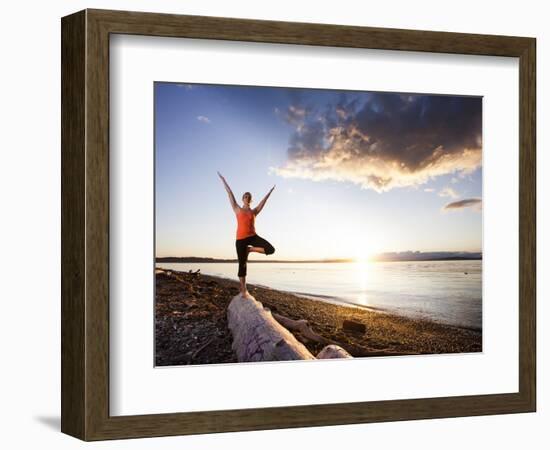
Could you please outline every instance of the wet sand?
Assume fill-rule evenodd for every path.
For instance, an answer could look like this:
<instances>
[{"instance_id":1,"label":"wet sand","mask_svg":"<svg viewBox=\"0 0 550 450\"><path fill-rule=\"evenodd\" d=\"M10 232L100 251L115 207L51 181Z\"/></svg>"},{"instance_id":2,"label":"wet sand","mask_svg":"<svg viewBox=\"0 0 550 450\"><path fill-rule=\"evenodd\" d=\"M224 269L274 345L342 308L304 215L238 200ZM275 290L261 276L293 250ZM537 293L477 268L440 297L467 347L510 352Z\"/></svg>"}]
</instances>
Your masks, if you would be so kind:
<instances>
[{"instance_id":1,"label":"wet sand","mask_svg":"<svg viewBox=\"0 0 550 450\"><path fill-rule=\"evenodd\" d=\"M408 318L376 310L339 305L297 296L293 294L255 285L248 284L249 292L259 301L273 312L294 319L307 319L312 330L330 340L337 341L355 357L371 357L376 356L482 352L482 335L480 331L472 330L425 320ZM155 360L157 366L227 363L238 362L231 347L232 337L227 325L227 307L232 298L239 293L238 281L207 275L184 272L168 271L172 274L156 273L155 330ZM344 330L342 326L344 319L366 324L366 333L361 333ZM294 334L315 356L324 346L308 340L299 335Z\"/></svg>"}]
</instances>

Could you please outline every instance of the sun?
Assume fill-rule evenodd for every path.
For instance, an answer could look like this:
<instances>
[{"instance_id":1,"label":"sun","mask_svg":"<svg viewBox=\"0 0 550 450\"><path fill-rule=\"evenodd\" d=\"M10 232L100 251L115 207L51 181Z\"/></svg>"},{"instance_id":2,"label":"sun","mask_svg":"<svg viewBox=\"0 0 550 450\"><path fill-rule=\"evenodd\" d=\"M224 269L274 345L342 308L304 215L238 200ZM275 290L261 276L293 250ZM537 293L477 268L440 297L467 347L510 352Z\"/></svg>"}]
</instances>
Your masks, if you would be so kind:
<instances>
[{"instance_id":1,"label":"sun","mask_svg":"<svg viewBox=\"0 0 550 450\"><path fill-rule=\"evenodd\" d=\"M354 261L358 263L366 263L372 261L378 252L377 248L375 246L365 243L361 243L363 244L357 246L355 250Z\"/></svg>"}]
</instances>

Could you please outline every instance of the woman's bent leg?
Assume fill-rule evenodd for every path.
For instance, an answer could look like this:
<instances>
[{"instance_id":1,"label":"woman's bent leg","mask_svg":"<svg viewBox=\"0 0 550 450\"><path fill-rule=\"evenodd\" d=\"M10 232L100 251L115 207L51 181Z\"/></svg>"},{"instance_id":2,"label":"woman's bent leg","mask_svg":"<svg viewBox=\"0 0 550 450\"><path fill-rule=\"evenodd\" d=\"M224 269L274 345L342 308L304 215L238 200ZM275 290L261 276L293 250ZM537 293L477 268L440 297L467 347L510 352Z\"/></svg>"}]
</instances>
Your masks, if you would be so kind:
<instances>
[{"instance_id":1,"label":"woman's bent leg","mask_svg":"<svg viewBox=\"0 0 550 450\"><path fill-rule=\"evenodd\" d=\"M270 255L274 253L275 252L275 248L265 239L257 235L254 235L250 243L253 247L252 251L256 251L253 249L259 247L263 249L266 255Z\"/></svg>"}]
</instances>

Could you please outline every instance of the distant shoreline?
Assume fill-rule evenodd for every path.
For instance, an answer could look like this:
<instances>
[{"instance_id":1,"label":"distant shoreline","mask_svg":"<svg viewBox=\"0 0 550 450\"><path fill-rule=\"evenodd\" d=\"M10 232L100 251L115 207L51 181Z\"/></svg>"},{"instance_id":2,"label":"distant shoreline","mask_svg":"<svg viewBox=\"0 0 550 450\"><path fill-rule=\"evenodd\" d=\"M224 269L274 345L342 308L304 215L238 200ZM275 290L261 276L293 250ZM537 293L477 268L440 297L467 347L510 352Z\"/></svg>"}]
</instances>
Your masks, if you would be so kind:
<instances>
[{"instance_id":1,"label":"distant shoreline","mask_svg":"<svg viewBox=\"0 0 550 450\"><path fill-rule=\"evenodd\" d=\"M213 258L191 257L158 257L154 260L158 263L238 263L237 259L221 259ZM481 256L456 256L452 257L442 257L438 258L434 257L419 258L389 259L377 259L369 260L369 262L419 262L442 261L469 261L482 260ZM248 263L351 263L357 261L353 259L335 259L313 260L272 260L268 259L264 260L250 260L249 258Z\"/></svg>"}]
</instances>

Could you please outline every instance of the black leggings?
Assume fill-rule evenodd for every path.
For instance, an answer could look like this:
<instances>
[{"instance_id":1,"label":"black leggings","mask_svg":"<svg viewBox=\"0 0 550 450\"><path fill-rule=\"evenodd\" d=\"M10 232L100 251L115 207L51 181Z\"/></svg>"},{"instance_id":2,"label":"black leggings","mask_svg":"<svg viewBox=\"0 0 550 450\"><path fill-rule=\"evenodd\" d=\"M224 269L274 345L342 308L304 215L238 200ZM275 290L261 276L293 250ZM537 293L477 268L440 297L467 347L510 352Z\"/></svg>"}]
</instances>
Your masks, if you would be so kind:
<instances>
[{"instance_id":1,"label":"black leggings","mask_svg":"<svg viewBox=\"0 0 550 450\"><path fill-rule=\"evenodd\" d=\"M242 239L236 240L236 247L238 258L239 265L238 272L238 276L242 277L246 276L247 270L247 259L248 255L247 246L262 247L267 255L273 254L275 252L275 248L266 240L256 234Z\"/></svg>"}]
</instances>

